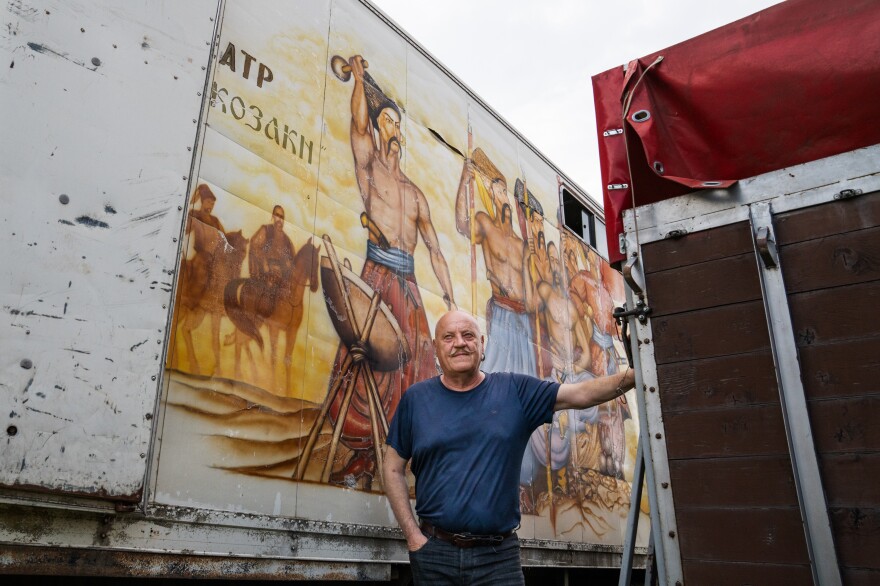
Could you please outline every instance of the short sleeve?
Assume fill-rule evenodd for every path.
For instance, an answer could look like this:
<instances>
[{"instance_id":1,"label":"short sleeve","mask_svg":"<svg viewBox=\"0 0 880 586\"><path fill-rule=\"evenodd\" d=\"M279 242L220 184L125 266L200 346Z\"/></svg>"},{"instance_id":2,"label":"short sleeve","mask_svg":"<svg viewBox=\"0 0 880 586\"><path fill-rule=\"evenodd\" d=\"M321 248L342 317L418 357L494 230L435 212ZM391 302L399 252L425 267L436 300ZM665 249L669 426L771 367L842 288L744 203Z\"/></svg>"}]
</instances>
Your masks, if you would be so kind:
<instances>
[{"instance_id":1,"label":"short sleeve","mask_svg":"<svg viewBox=\"0 0 880 586\"><path fill-rule=\"evenodd\" d=\"M412 430L412 403L409 397L409 393L404 393L390 424L386 444L394 448L402 459L409 460L412 456L412 443L413 439Z\"/></svg>"},{"instance_id":2,"label":"short sleeve","mask_svg":"<svg viewBox=\"0 0 880 586\"><path fill-rule=\"evenodd\" d=\"M513 384L516 388L522 409L524 418L531 430L542 424L551 422L560 384L559 382L541 380L527 375L511 374Z\"/></svg>"}]
</instances>

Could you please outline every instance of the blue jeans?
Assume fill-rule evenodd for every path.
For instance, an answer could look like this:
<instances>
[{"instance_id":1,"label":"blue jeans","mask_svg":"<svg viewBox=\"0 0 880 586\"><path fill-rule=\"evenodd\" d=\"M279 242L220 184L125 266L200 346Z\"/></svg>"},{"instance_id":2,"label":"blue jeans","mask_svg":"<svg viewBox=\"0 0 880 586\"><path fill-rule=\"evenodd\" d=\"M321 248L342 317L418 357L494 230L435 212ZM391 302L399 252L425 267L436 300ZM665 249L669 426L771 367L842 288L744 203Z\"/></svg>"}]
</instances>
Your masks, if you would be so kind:
<instances>
[{"instance_id":1,"label":"blue jeans","mask_svg":"<svg viewBox=\"0 0 880 586\"><path fill-rule=\"evenodd\" d=\"M497 545L479 546L468 548L461 548L432 536L420 550L408 553L413 579L415 585L458 585L462 586L501 585L524 586L524 577L521 566L519 542L515 534Z\"/></svg>"}]
</instances>

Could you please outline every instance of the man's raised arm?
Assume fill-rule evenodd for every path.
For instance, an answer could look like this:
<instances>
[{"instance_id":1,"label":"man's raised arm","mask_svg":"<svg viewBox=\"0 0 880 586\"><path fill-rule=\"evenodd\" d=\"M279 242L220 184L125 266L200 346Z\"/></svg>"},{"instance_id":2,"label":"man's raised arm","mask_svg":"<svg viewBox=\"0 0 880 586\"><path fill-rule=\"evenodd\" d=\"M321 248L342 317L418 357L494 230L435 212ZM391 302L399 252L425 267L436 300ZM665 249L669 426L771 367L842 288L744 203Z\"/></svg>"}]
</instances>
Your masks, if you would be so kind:
<instances>
[{"instance_id":1,"label":"man's raised arm","mask_svg":"<svg viewBox=\"0 0 880 586\"><path fill-rule=\"evenodd\" d=\"M364 59L359 55L354 55L349 61L354 81L351 99L351 110L352 114L350 134L352 150L354 156L356 177L362 197L365 201L369 192L369 178L367 167L375 150L375 145L373 137L364 85Z\"/></svg>"},{"instance_id":2,"label":"man's raised arm","mask_svg":"<svg viewBox=\"0 0 880 586\"><path fill-rule=\"evenodd\" d=\"M561 385L558 392L554 410L560 410L572 408L577 409L585 409L619 397L634 386L635 380L635 372L628 366L624 372L576 383L568 383Z\"/></svg>"}]
</instances>

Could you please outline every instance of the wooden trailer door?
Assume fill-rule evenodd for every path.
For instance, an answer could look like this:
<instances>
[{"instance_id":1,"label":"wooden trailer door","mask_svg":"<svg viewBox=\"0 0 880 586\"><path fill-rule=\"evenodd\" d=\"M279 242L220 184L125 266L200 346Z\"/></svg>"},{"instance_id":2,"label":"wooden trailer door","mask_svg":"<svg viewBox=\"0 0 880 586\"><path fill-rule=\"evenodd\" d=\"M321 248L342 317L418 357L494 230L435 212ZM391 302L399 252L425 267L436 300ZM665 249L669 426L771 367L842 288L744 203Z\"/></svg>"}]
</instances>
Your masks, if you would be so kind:
<instances>
[{"instance_id":1,"label":"wooden trailer door","mask_svg":"<svg viewBox=\"0 0 880 586\"><path fill-rule=\"evenodd\" d=\"M659 554L665 558L667 584L876 584L880 579L880 398L880 200L876 179L858 178L849 158L837 158L837 179L827 180L836 167L814 174L798 172L787 179L776 173L739 187L722 202L694 195L640 208L628 220L627 248L652 316L636 327L650 455L653 461L654 523L659 524ZM780 197L766 197L772 187ZM691 215L683 221L683 205Z\"/></svg>"}]
</instances>

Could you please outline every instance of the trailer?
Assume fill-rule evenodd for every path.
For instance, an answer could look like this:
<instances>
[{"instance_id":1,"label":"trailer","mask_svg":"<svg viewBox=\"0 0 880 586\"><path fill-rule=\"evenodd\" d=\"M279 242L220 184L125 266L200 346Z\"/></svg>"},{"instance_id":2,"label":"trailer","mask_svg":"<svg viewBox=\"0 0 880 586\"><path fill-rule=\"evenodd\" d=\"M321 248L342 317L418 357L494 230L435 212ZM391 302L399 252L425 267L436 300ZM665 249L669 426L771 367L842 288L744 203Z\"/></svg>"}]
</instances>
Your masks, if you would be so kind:
<instances>
[{"instance_id":1,"label":"trailer","mask_svg":"<svg viewBox=\"0 0 880 586\"><path fill-rule=\"evenodd\" d=\"M792 0L594 77L610 257L626 276L644 451L660 585L833 584L867 585L880 583L880 437L877 433L880 324L875 307L880 293L880 120L872 99L880 90L880 7L874 2Z\"/></svg>"},{"instance_id":2,"label":"trailer","mask_svg":"<svg viewBox=\"0 0 880 586\"><path fill-rule=\"evenodd\" d=\"M625 360L609 311L623 300L623 282L607 263L601 208L476 95L367 0L45 1L14 0L2 8L0 95L7 111L3 121L0 283L0 573L154 577L406 581L406 549L382 490L380 449L401 393L409 383L435 373L429 328L454 305L475 315L488 334L488 346L512 368L558 379L615 372ZM523 564L561 578L568 570L618 567L630 507L639 413L633 396L589 412L565 412L536 433L521 480ZM647 503L637 502L633 514L640 515L639 564L647 550ZM528 325L511 334L498 318L504 311L521 316ZM586 316L573 321L551 313L550 306ZM515 347L529 366L519 366L504 353ZM505 232L503 260L491 235Z\"/></svg>"}]
</instances>

